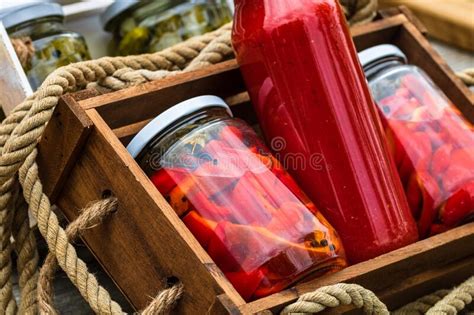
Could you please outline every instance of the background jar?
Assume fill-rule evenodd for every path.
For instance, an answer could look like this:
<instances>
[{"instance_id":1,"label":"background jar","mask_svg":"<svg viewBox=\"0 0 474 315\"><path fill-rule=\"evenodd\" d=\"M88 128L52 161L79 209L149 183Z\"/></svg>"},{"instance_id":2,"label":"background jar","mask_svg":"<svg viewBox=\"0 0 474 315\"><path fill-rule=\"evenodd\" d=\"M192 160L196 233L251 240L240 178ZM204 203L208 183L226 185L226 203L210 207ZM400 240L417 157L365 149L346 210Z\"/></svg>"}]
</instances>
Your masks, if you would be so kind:
<instances>
[{"instance_id":1,"label":"background jar","mask_svg":"<svg viewBox=\"0 0 474 315\"><path fill-rule=\"evenodd\" d=\"M338 270L346 266L344 251L336 233L281 165L258 138L255 132L243 121L232 117L229 107L219 97L203 96L180 103L159 116L137 134L127 148L192 233L241 295L247 301L277 292L304 278L319 276L328 272Z\"/></svg>"},{"instance_id":2,"label":"background jar","mask_svg":"<svg viewBox=\"0 0 474 315\"><path fill-rule=\"evenodd\" d=\"M22 61L22 65L26 73L28 79L33 89L38 88L47 76L56 69L74 62L78 62L91 59L85 40L80 34L65 29L63 24L64 14L60 5L52 3L34 3L11 8L0 12L0 17L10 37L25 42L25 48L28 47L28 58Z\"/></svg>"},{"instance_id":3,"label":"background jar","mask_svg":"<svg viewBox=\"0 0 474 315\"><path fill-rule=\"evenodd\" d=\"M126 55L157 52L194 36L203 34L216 29L232 20L232 14L225 0L149 0L147 1L117 1L107 8L102 17L103 29L113 33L117 47L115 54Z\"/></svg>"},{"instance_id":4,"label":"background jar","mask_svg":"<svg viewBox=\"0 0 474 315\"><path fill-rule=\"evenodd\" d=\"M364 68L374 98L378 106L385 128L386 136L398 169L413 215L418 222L420 236L424 237L442 232L456 226L474 220L474 126L461 114L457 108L433 82L421 68L408 64L406 56L394 45L379 45L360 52L359 57Z\"/></svg>"}]
</instances>

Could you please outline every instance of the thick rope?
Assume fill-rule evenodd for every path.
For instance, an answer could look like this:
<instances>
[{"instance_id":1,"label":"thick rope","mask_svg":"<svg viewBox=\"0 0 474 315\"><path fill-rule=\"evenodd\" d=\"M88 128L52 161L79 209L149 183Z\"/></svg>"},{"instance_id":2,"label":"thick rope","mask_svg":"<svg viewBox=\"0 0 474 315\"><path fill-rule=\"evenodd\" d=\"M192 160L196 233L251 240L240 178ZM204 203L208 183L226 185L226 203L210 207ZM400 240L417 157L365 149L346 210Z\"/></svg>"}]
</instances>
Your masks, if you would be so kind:
<instances>
[{"instance_id":1,"label":"thick rope","mask_svg":"<svg viewBox=\"0 0 474 315\"><path fill-rule=\"evenodd\" d=\"M473 302L474 298L474 276L467 280L459 286L453 290L426 312L427 315L453 315L464 309L467 305Z\"/></svg>"},{"instance_id":2,"label":"thick rope","mask_svg":"<svg viewBox=\"0 0 474 315\"><path fill-rule=\"evenodd\" d=\"M114 196L91 204L79 212L82 213L72 222L67 227L65 231L70 242L74 242L78 239L82 232L98 225L109 215L113 212L117 210L117 200ZM48 254L40 272L40 276L38 284L38 300L40 311L45 314L56 314L53 302L53 298L54 294L53 289L53 280L57 267L57 262L56 257L51 253Z\"/></svg>"},{"instance_id":3,"label":"thick rope","mask_svg":"<svg viewBox=\"0 0 474 315\"><path fill-rule=\"evenodd\" d=\"M23 68L26 69L30 68L31 59L33 58L35 51L35 49L32 41L30 37L21 37L19 38L11 38L11 42L14 49Z\"/></svg>"},{"instance_id":4,"label":"thick rope","mask_svg":"<svg viewBox=\"0 0 474 315\"><path fill-rule=\"evenodd\" d=\"M406 305L392 313L392 315L420 315L424 314L438 302L448 294L450 290L439 290L432 294L427 295L413 302Z\"/></svg>"},{"instance_id":5,"label":"thick rope","mask_svg":"<svg viewBox=\"0 0 474 315\"><path fill-rule=\"evenodd\" d=\"M38 263L39 257L36 245L36 239L34 234L34 230L30 227L30 223L28 213L28 206L23 197L19 196L16 200L16 209L14 217L13 229L14 247L17 254L17 268L19 279L20 294L21 298L18 312L21 314L36 314L38 309L37 304Z\"/></svg>"},{"instance_id":6,"label":"thick rope","mask_svg":"<svg viewBox=\"0 0 474 315\"><path fill-rule=\"evenodd\" d=\"M6 314L12 314L16 313L17 307L16 302L13 296L12 285L12 265L11 256L12 246L10 236L14 210L14 200L11 200L12 191L4 190L2 185L0 188L0 206L2 210L0 210L0 230L1 234L0 243L0 309ZM7 184L13 186L16 179L12 178L8 180Z\"/></svg>"},{"instance_id":7,"label":"thick rope","mask_svg":"<svg viewBox=\"0 0 474 315\"><path fill-rule=\"evenodd\" d=\"M363 308L364 314L384 315L388 315L389 312L386 306L376 297L374 293L356 284L351 284L341 283L339 284L322 287L313 292L304 294L299 297L297 301L285 307L281 313L282 315L291 314L312 314L320 312L328 308L333 308L345 305L353 305L357 308Z\"/></svg>"},{"instance_id":8,"label":"thick rope","mask_svg":"<svg viewBox=\"0 0 474 315\"><path fill-rule=\"evenodd\" d=\"M474 84L474 68L469 68L455 74L468 86L473 86Z\"/></svg>"},{"instance_id":9,"label":"thick rope","mask_svg":"<svg viewBox=\"0 0 474 315\"><path fill-rule=\"evenodd\" d=\"M181 297L184 291L184 286L180 283L179 283L169 288L164 290L163 290L157 295L147 308L146 308L140 313L143 315L162 315L169 314L176 305L178 301Z\"/></svg>"}]
</instances>

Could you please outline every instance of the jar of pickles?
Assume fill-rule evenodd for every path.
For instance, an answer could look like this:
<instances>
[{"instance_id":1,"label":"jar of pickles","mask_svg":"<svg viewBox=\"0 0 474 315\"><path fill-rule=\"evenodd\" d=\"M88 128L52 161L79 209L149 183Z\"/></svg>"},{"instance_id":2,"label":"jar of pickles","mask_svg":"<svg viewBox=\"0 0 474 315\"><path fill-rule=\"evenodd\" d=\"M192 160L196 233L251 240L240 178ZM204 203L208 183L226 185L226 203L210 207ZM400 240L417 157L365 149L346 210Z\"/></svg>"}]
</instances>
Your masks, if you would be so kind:
<instances>
[{"instance_id":1,"label":"jar of pickles","mask_svg":"<svg viewBox=\"0 0 474 315\"><path fill-rule=\"evenodd\" d=\"M127 147L129 151L185 224L244 299L248 301L277 292L304 278L319 276L346 267L344 251L337 234L282 166L269 152L253 130L243 121L233 118L230 109L222 99L212 96L201 96L176 105L160 115L139 132Z\"/></svg>"},{"instance_id":2,"label":"jar of pickles","mask_svg":"<svg viewBox=\"0 0 474 315\"><path fill-rule=\"evenodd\" d=\"M45 3L39 2L30 4L9 8L0 12L0 19L3 23L10 37L14 39L31 42L32 44L32 51L28 58L22 64L28 79L33 89L37 88L51 72L60 67L72 63L91 59L84 37L75 32L65 30L63 23L64 14L60 5L52 3Z\"/></svg>"},{"instance_id":3,"label":"jar of pickles","mask_svg":"<svg viewBox=\"0 0 474 315\"><path fill-rule=\"evenodd\" d=\"M106 31L113 32L117 46L117 54L122 55L127 55L156 52L194 36L203 34L216 29L232 20L232 16L226 0L150 0L136 1L117 1L107 8L102 17L103 26Z\"/></svg>"},{"instance_id":4,"label":"jar of pickles","mask_svg":"<svg viewBox=\"0 0 474 315\"><path fill-rule=\"evenodd\" d=\"M386 131L386 136L402 180L413 215L417 219L420 236L424 237L441 232L474 219L474 130L472 125L420 68L407 64L407 57L394 45L379 45L361 52L359 57L366 73L372 93L378 105Z\"/></svg>"}]
</instances>

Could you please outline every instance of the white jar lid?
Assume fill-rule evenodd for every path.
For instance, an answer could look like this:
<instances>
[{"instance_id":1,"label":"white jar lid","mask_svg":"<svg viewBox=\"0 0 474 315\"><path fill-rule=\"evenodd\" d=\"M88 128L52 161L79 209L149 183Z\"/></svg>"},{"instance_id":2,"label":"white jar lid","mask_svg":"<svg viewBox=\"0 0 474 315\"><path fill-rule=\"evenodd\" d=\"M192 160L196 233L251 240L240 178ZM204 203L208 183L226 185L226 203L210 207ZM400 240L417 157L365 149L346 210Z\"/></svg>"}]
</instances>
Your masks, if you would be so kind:
<instances>
[{"instance_id":1,"label":"white jar lid","mask_svg":"<svg viewBox=\"0 0 474 315\"><path fill-rule=\"evenodd\" d=\"M381 60L391 57L403 60L406 64L407 60L406 55L397 47L393 45L389 44L378 45L361 51L358 55L360 62L363 68L365 68L372 64L376 63Z\"/></svg>"},{"instance_id":2,"label":"white jar lid","mask_svg":"<svg viewBox=\"0 0 474 315\"><path fill-rule=\"evenodd\" d=\"M225 109L231 117L234 117L229 107L222 98L216 96L206 95L189 99L173 106L156 117L141 130L132 140L127 147L127 149L132 156L136 158L147 144L158 134L166 128L177 122L181 118L206 108L215 107L220 107Z\"/></svg>"}]
</instances>

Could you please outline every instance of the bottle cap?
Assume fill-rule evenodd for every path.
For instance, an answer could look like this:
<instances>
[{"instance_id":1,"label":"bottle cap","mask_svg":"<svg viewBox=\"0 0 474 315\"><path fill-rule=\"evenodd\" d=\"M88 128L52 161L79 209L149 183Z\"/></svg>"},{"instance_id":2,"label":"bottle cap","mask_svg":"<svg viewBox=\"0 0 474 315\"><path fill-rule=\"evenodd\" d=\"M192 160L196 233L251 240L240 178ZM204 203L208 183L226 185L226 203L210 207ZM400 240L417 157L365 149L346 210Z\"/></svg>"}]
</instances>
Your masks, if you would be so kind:
<instances>
[{"instance_id":1,"label":"bottle cap","mask_svg":"<svg viewBox=\"0 0 474 315\"><path fill-rule=\"evenodd\" d=\"M216 107L220 107L225 109L231 117L233 116L229 107L222 98L215 96L207 95L205 96L201 96L189 99L173 106L159 115L144 127L132 140L127 147L127 149L132 156L136 158L147 144L157 135L162 131L176 122L183 117L194 113L206 108Z\"/></svg>"},{"instance_id":2,"label":"bottle cap","mask_svg":"<svg viewBox=\"0 0 474 315\"><path fill-rule=\"evenodd\" d=\"M386 62L388 60L397 60L407 64L407 58L405 54L397 47L393 45L388 44L384 44L371 47L362 51L358 54L360 62L365 72L366 71L382 62Z\"/></svg>"},{"instance_id":3,"label":"bottle cap","mask_svg":"<svg viewBox=\"0 0 474 315\"><path fill-rule=\"evenodd\" d=\"M64 14L62 8L59 4L53 3L39 3L34 3L10 7L0 10L0 19L4 25L7 30L11 28L30 21L48 17L58 17L62 19L64 18Z\"/></svg>"}]
</instances>

